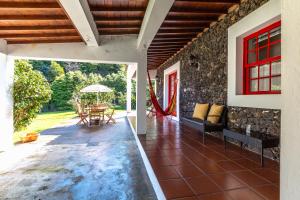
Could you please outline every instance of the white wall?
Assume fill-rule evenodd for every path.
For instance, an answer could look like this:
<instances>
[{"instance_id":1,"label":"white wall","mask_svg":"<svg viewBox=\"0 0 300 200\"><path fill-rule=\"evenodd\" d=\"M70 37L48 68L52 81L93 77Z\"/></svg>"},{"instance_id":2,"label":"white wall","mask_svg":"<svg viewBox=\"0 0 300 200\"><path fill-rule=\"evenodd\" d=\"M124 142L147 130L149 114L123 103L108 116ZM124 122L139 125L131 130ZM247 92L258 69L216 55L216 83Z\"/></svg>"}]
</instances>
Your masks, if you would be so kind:
<instances>
[{"instance_id":1,"label":"white wall","mask_svg":"<svg viewBox=\"0 0 300 200\"><path fill-rule=\"evenodd\" d=\"M13 124L13 110L12 87L13 81L14 67L13 60L9 58L6 54L7 50L7 46L5 41L4 40L0 40L0 94L0 151L2 150L6 150L12 146Z\"/></svg>"},{"instance_id":2,"label":"white wall","mask_svg":"<svg viewBox=\"0 0 300 200\"><path fill-rule=\"evenodd\" d=\"M116 37L102 37L102 42L101 46L97 47L87 46L83 43L59 43L49 44L14 44L8 45L8 54L17 58L37 59L50 60L65 60L83 62L91 62L114 63L121 63L126 64L133 63L137 63L142 56L145 56L141 52L136 49L136 37L130 36L124 36L120 37L114 36Z\"/></svg>"},{"instance_id":3,"label":"white wall","mask_svg":"<svg viewBox=\"0 0 300 200\"><path fill-rule=\"evenodd\" d=\"M245 36L250 34L260 29L265 26L274 22L280 20L281 10L280 0L270 0L270 1L248 15L238 22L231 26L228 30L228 96L228 106L253 107L258 108L281 109L281 96L283 96L279 94L257 95L242 95L242 90L243 82L242 78L243 58L243 45L242 40Z\"/></svg>"},{"instance_id":4,"label":"white wall","mask_svg":"<svg viewBox=\"0 0 300 200\"><path fill-rule=\"evenodd\" d=\"M136 124L137 134L146 134L146 95L147 75L147 60L146 51L144 51L144 55L141 59L138 64L136 75L137 75L136 94L136 114L137 112L136 119Z\"/></svg>"},{"instance_id":5,"label":"white wall","mask_svg":"<svg viewBox=\"0 0 300 200\"><path fill-rule=\"evenodd\" d=\"M282 66L282 94L283 104L281 122L281 147L280 186L281 184L280 192L281 200L296 200L300 199L300 63L300 1L296 0L282 0L282 55L283 59Z\"/></svg>"}]
</instances>

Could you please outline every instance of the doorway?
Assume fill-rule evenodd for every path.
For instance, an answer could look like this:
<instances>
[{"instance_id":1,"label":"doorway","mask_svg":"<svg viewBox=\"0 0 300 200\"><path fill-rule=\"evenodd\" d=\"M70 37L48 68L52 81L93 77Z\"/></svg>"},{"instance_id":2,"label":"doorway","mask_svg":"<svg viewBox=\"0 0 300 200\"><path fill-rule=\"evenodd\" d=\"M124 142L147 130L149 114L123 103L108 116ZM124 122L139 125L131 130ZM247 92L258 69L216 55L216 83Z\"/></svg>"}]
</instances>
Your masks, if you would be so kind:
<instances>
[{"instance_id":1,"label":"doorway","mask_svg":"<svg viewBox=\"0 0 300 200\"><path fill-rule=\"evenodd\" d=\"M172 98L174 94L177 89L176 83L177 79L177 71L174 72L170 74L169 73L168 80L168 104L170 104L172 100ZM176 116L176 110L175 108L171 115L174 116ZM177 98L175 101L175 107L176 109L176 104Z\"/></svg>"}]
</instances>

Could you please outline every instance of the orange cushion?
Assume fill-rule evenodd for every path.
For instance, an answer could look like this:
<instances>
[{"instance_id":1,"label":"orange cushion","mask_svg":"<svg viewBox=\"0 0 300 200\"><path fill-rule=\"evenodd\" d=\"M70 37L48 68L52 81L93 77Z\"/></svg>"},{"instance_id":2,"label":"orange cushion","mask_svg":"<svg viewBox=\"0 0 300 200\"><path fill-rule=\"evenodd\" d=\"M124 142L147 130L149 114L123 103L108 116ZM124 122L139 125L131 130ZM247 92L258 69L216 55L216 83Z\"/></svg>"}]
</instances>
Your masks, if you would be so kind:
<instances>
[{"instance_id":1,"label":"orange cushion","mask_svg":"<svg viewBox=\"0 0 300 200\"><path fill-rule=\"evenodd\" d=\"M209 106L209 104L198 104L198 102L195 106L194 112L193 114L193 118L202 119L200 120L205 120L206 118Z\"/></svg>"},{"instance_id":2,"label":"orange cushion","mask_svg":"<svg viewBox=\"0 0 300 200\"><path fill-rule=\"evenodd\" d=\"M210 109L209 113L208 114L207 121L211 122L209 123L214 123L214 124L219 122L221 116L224 108L224 106L222 105L213 104Z\"/></svg>"}]
</instances>

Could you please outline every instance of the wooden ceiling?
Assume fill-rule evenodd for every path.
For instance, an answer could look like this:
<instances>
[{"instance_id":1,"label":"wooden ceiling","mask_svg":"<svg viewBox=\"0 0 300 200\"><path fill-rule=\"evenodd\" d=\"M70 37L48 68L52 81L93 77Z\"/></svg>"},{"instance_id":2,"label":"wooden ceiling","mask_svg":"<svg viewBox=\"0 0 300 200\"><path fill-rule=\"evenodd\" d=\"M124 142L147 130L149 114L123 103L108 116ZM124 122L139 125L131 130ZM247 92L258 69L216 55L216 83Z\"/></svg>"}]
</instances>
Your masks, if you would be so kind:
<instances>
[{"instance_id":1,"label":"wooden ceiling","mask_svg":"<svg viewBox=\"0 0 300 200\"><path fill-rule=\"evenodd\" d=\"M10 44L35 43L44 43L67 42L80 42L82 41L81 37L69 18L56 0L0 0L0 38L5 39Z\"/></svg>"},{"instance_id":2,"label":"wooden ceiling","mask_svg":"<svg viewBox=\"0 0 300 200\"><path fill-rule=\"evenodd\" d=\"M241 0L175 0L175 1L163 23L151 44L148 50L148 69L156 69L168 59L182 48L195 37L206 28L208 28L212 22L217 21L220 16L224 14L228 13L228 9L235 4L239 3Z\"/></svg>"},{"instance_id":3,"label":"wooden ceiling","mask_svg":"<svg viewBox=\"0 0 300 200\"><path fill-rule=\"evenodd\" d=\"M134 34L139 34L144 15L148 4L148 0L88 0L91 11L98 29L100 35L113 35Z\"/></svg>"}]
</instances>

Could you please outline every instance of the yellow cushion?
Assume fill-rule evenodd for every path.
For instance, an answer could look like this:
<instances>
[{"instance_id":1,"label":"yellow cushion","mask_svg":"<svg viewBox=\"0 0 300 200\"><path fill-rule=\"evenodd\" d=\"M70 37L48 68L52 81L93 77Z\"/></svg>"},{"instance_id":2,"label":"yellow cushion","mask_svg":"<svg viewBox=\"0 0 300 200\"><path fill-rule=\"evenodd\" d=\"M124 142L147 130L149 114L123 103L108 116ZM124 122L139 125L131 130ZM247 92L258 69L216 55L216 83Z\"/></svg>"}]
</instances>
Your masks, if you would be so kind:
<instances>
[{"instance_id":1,"label":"yellow cushion","mask_svg":"<svg viewBox=\"0 0 300 200\"><path fill-rule=\"evenodd\" d=\"M209 104L199 104L197 103L194 110L193 117L193 118L202 119L200 120L205 120L205 118L206 118L209 106Z\"/></svg>"},{"instance_id":2,"label":"yellow cushion","mask_svg":"<svg viewBox=\"0 0 300 200\"><path fill-rule=\"evenodd\" d=\"M224 106L222 105L213 104L210 109L209 113L208 114L207 121L211 122L209 123L214 123L214 124L219 122L221 116L224 108Z\"/></svg>"}]
</instances>

